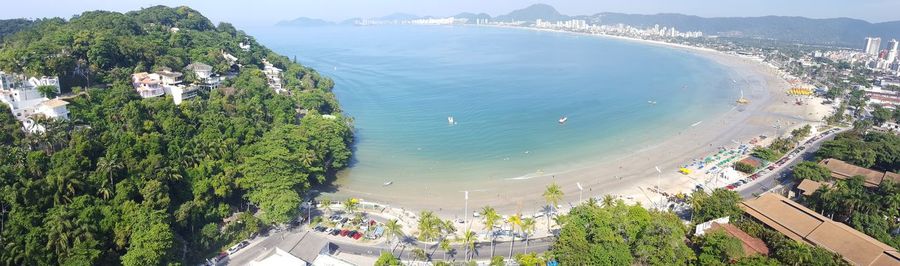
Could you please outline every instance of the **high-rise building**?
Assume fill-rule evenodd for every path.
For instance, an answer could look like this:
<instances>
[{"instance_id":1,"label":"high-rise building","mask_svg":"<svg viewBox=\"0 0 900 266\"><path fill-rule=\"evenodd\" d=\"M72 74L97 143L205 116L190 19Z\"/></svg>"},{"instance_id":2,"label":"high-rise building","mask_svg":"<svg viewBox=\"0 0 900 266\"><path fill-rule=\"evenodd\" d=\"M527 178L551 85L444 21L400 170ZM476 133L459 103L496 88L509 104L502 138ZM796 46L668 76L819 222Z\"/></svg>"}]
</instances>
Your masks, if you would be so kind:
<instances>
[{"instance_id":1,"label":"high-rise building","mask_svg":"<svg viewBox=\"0 0 900 266\"><path fill-rule=\"evenodd\" d=\"M888 62L893 62L897 60L898 53L898 49L900 45L896 39L892 39L889 43L888 47L889 51L887 59Z\"/></svg>"},{"instance_id":2,"label":"high-rise building","mask_svg":"<svg viewBox=\"0 0 900 266\"><path fill-rule=\"evenodd\" d=\"M867 37L867 43L865 52L870 55L877 56L880 51L881 43L881 38L877 37Z\"/></svg>"}]
</instances>

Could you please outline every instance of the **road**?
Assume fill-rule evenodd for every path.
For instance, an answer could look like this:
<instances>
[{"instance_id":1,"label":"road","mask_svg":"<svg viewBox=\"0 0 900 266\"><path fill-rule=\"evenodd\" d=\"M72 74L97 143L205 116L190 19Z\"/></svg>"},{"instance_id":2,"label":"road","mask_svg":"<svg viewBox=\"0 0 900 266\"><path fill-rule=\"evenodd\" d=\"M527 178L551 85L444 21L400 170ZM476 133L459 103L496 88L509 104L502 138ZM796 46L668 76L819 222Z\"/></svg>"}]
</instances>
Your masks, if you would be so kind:
<instances>
[{"instance_id":1,"label":"road","mask_svg":"<svg viewBox=\"0 0 900 266\"><path fill-rule=\"evenodd\" d=\"M251 240L251 244L234 254L230 255L228 259L218 265L246 265L255 258L276 247L289 252L293 249L304 248L296 245L305 237L310 238L324 238L332 243L332 248L335 253L347 253L357 255L376 257L383 251L391 252L391 246L385 243L370 245L353 243L351 239L329 236L322 233L300 229L277 232ZM426 250L433 260L443 260L445 253L433 244L428 245L411 240L394 248L393 252L397 256L405 260L410 256L410 251L416 247ZM541 238L529 240L527 251L541 253L548 251L554 242L552 237ZM491 247L490 242L478 242L473 253L475 259L482 260L488 260L491 256ZM452 245L454 249L445 256L450 260L464 260L465 247L459 243ZM494 247L494 256L508 256L510 249L510 241L503 242L496 241ZM525 253L526 247L524 240L518 240L513 243L513 254Z\"/></svg>"},{"instance_id":2,"label":"road","mask_svg":"<svg viewBox=\"0 0 900 266\"><path fill-rule=\"evenodd\" d=\"M755 198L759 195L768 191L779 185L782 185L790 179L781 177L788 177L795 165L807 160L813 160L815 153L825 141L833 139L836 134L846 131L848 129L841 129L833 133L829 134L810 143L806 143L798 147L806 147L802 152L793 158L788 160L781 166L760 177L756 180L740 187L738 191L743 199Z\"/></svg>"}]
</instances>

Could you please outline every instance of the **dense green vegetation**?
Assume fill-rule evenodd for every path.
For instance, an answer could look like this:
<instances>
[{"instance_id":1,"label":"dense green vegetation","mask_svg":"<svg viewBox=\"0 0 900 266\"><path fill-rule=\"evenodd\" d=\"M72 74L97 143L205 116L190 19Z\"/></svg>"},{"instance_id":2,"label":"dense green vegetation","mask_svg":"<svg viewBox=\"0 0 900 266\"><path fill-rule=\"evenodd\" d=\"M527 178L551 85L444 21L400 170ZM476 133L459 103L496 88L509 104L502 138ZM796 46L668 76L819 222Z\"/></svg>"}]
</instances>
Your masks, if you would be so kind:
<instances>
[{"instance_id":1,"label":"dense green vegetation","mask_svg":"<svg viewBox=\"0 0 900 266\"><path fill-rule=\"evenodd\" d=\"M136 265L193 264L218 252L224 246L249 236L267 225L286 222L296 217L302 193L312 185L324 183L329 174L349 163L352 128L349 119L343 117L331 91L333 82L255 43L252 38L228 24L213 25L204 17L190 8L153 7L124 14L100 11L86 12L67 21L62 19L41 20L31 27L5 39L0 49L0 70L31 74L60 76L65 88L85 92L69 100L70 121L38 121L48 128L44 134L23 134L7 108L0 111L0 169L0 263L10 265ZM232 68L221 56L222 50L237 56L242 67L237 76L222 87L176 106L167 98L141 99L131 87L129 74L139 71L150 71L165 67L177 70L192 62L205 62L221 73ZM291 92L281 96L269 88L258 66L264 58L285 70L285 87ZM238 42L251 43L251 52L239 50ZM300 109L311 110L305 117L298 115Z\"/></svg>"},{"instance_id":2,"label":"dense green vegetation","mask_svg":"<svg viewBox=\"0 0 900 266\"><path fill-rule=\"evenodd\" d=\"M562 226L558 239L554 244L551 252L561 265L682 265L694 263L695 254L686 243L687 228L673 213L652 211L637 205L627 205L621 201L600 207L593 200L587 204L575 207L569 214L561 216Z\"/></svg>"},{"instance_id":3,"label":"dense green vegetation","mask_svg":"<svg viewBox=\"0 0 900 266\"><path fill-rule=\"evenodd\" d=\"M862 232L896 248L900 248L900 235L892 234L893 230L900 228L900 192L900 184L886 182L874 189L869 189L864 186L864 177L857 176L847 180L838 180L834 187L822 187L811 196L805 199L803 203L812 209L816 210L833 219L847 224Z\"/></svg>"},{"instance_id":4,"label":"dense green vegetation","mask_svg":"<svg viewBox=\"0 0 900 266\"><path fill-rule=\"evenodd\" d=\"M738 206L740 198L736 192L719 188L710 194L701 191L691 194L691 201L694 209L693 225L713 219L728 216L734 224L751 235L762 239L770 249L770 257L756 256L745 256L743 248L738 239L716 230L701 236L691 236L691 232L673 213L648 210L638 205L626 205L620 200L604 200L602 207L592 200L575 208L568 214L560 217L562 227L558 239L547 257L557 260L561 265L788 265L846 265L840 256L823 249L792 240L744 215ZM521 255L518 260L543 261L538 257Z\"/></svg>"},{"instance_id":5,"label":"dense green vegetation","mask_svg":"<svg viewBox=\"0 0 900 266\"><path fill-rule=\"evenodd\" d=\"M816 154L817 159L834 158L842 160L852 164L864 167L896 172L900 170L900 136L886 133L870 132L865 134L854 131L838 134L834 140L825 142Z\"/></svg>"},{"instance_id":6,"label":"dense green vegetation","mask_svg":"<svg viewBox=\"0 0 900 266\"><path fill-rule=\"evenodd\" d=\"M809 179L813 181L830 181L831 177L831 173L829 169L824 166L818 164L814 162L805 161L796 165L793 170L793 176L796 180Z\"/></svg>"},{"instance_id":7,"label":"dense green vegetation","mask_svg":"<svg viewBox=\"0 0 900 266\"><path fill-rule=\"evenodd\" d=\"M736 162L734 165L734 169L738 171L750 174L754 173L757 169L757 168L752 165L742 162Z\"/></svg>"},{"instance_id":8,"label":"dense green vegetation","mask_svg":"<svg viewBox=\"0 0 900 266\"><path fill-rule=\"evenodd\" d=\"M711 194L704 191L697 191L691 194L691 207L693 212L691 220L695 223L701 223L710 220L728 216L733 217L743 214L738 205L741 201L741 197L734 191L722 188L717 188Z\"/></svg>"}]
</instances>

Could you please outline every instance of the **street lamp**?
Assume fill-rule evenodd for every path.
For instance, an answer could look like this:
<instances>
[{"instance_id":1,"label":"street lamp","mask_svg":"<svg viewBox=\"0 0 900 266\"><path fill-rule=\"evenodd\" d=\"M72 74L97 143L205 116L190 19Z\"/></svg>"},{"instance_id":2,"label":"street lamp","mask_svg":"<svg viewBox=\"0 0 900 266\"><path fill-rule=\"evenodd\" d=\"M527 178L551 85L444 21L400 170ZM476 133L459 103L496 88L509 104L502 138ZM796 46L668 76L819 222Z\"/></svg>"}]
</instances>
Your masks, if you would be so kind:
<instances>
[{"instance_id":1,"label":"street lamp","mask_svg":"<svg viewBox=\"0 0 900 266\"><path fill-rule=\"evenodd\" d=\"M464 191L465 202L464 215L464 223L466 224L467 228L467 230L471 228L468 222L468 201L469 197L468 192L470 191Z\"/></svg>"},{"instance_id":2,"label":"street lamp","mask_svg":"<svg viewBox=\"0 0 900 266\"><path fill-rule=\"evenodd\" d=\"M581 182L576 182L576 184L579 190L579 205L582 201L583 188L582 185L579 183Z\"/></svg>"},{"instance_id":3,"label":"street lamp","mask_svg":"<svg viewBox=\"0 0 900 266\"><path fill-rule=\"evenodd\" d=\"M657 182L656 189L658 194L660 194L660 200L657 206L659 209L663 203L662 204L663 198L663 196L661 192L660 184L661 174L661 170L657 167L659 166L655 166L655 169L658 173L657 178Z\"/></svg>"}]
</instances>

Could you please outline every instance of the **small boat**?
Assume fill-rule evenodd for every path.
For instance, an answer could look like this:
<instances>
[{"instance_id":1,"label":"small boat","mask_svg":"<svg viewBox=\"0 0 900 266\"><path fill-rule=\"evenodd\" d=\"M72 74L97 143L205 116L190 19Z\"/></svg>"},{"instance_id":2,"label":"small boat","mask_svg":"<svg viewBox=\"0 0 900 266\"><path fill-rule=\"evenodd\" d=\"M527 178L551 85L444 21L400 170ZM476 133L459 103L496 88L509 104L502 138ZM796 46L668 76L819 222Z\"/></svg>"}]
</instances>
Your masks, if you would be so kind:
<instances>
[{"instance_id":1,"label":"small boat","mask_svg":"<svg viewBox=\"0 0 900 266\"><path fill-rule=\"evenodd\" d=\"M392 182L394 181L389 181L384 183L383 182L383 186L388 186L394 183Z\"/></svg>"},{"instance_id":2,"label":"small boat","mask_svg":"<svg viewBox=\"0 0 900 266\"><path fill-rule=\"evenodd\" d=\"M455 121L453 117L452 116L448 116L448 124L452 125L455 124Z\"/></svg>"},{"instance_id":3,"label":"small boat","mask_svg":"<svg viewBox=\"0 0 900 266\"><path fill-rule=\"evenodd\" d=\"M658 103L655 101L648 101L649 104L653 104L654 105Z\"/></svg>"},{"instance_id":4,"label":"small boat","mask_svg":"<svg viewBox=\"0 0 900 266\"><path fill-rule=\"evenodd\" d=\"M736 102L739 104L748 104L751 102L748 99L744 98L743 90L741 90L741 96Z\"/></svg>"},{"instance_id":5,"label":"small boat","mask_svg":"<svg viewBox=\"0 0 900 266\"><path fill-rule=\"evenodd\" d=\"M567 122L568 118L567 116L564 116L562 117L558 120L559 124L563 124Z\"/></svg>"}]
</instances>

